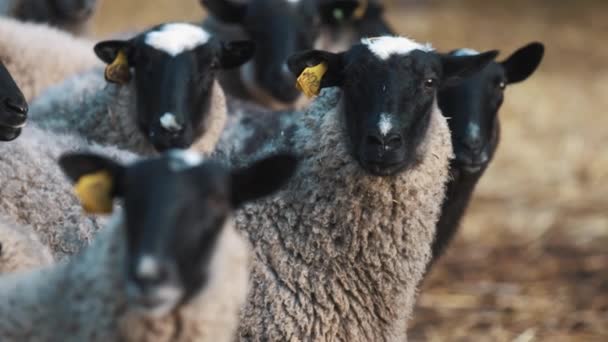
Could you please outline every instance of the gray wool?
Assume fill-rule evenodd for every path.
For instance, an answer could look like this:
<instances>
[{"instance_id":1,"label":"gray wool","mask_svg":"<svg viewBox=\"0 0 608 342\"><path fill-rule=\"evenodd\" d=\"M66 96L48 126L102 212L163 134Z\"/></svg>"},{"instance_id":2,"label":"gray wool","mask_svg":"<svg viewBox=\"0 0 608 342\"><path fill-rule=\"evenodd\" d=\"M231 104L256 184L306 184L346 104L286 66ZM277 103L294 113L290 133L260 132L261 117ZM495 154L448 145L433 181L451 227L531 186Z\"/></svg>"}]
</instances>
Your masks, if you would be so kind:
<instances>
[{"instance_id":1,"label":"gray wool","mask_svg":"<svg viewBox=\"0 0 608 342\"><path fill-rule=\"evenodd\" d=\"M88 33L91 19L97 2L96 0L0 0L0 14L15 18L23 21L40 23L44 23L70 32L74 34L84 34ZM91 12L87 15L83 13L79 13L79 8L85 3ZM69 9L69 13L62 13L64 9ZM56 5L61 2L62 9Z\"/></svg>"},{"instance_id":2,"label":"gray wool","mask_svg":"<svg viewBox=\"0 0 608 342\"><path fill-rule=\"evenodd\" d=\"M142 155L149 155L156 154L155 150L138 128L135 117L136 107L134 80L124 86L106 82L103 75L103 68L95 68L74 76L55 86L51 87L30 104L29 119L43 129L61 133L76 134L92 142L104 145L110 145ZM212 91L211 106L204 122L203 135L190 147L200 153L208 154L213 151L226 122L226 105L223 91L215 81Z\"/></svg>"},{"instance_id":3,"label":"gray wool","mask_svg":"<svg viewBox=\"0 0 608 342\"><path fill-rule=\"evenodd\" d=\"M364 172L350 155L339 100L340 92L330 88L296 121L298 125L288 145L278 140L259 153L267 153L273 150L294 149L302 159L297 173L283 190L275 195L244 208L237 217L237 227L245 231L252 243L254 254L251 281L252 286L247 303L241 313L239 336L241 341L301 341L305 340L342 341L402 341L406 339L406 327L414 306L416 291L431 255L431 247L448 177L448 167L452 152L449 130L445 119L435 104L426 138L418 150L417 163L410 169L391 177L375 177Z\"/></svg>"},{"instance_id":4,"label":"gray wool","mask_svg":"<svg viewBox=\"0 0 608 342\"><path fill-rule=\"evenodd\" d=\"M91 245L74 258L45 268L23 273L5 275L0 278L0 329L0 341L28 341L34 342L59 341L104 341L151 341L166 342L193 341L226 342L233 340L238 321L238 312L245 299L248 286L249 250L246 242L235 230L230 218L217 241L211 262L208 282L198 295L169 314L162 317L146 317L131 309L126 296L126 238L123 214L117 212Z\"/></svg>"},{"instance_id":5,"label":"gray wool","mask_svg":"<svg viewBox=\"0 0 608 342\"><path fill-rule=\"evenodd\" d=\"M0 59L5 65L29 102L41 93L44 89L61 81L70 76L103 63L95 56L93 49L94 41L74 37L70 34L43 24L26 23L5 17L0 17Z\"/></svg>"},{"instance_id":6,"label":"gray wool","mask_svg":"<svg viewBox=\"0 0 608 342\"><path fill-rule=\"evenodd\" d=\"M42 266L51 265L54 261L52 255L48 247L41 243L36 233L30 226L24 225L18 225L6 220L0 219L0 275L7 273L25 270Z\"/></svg>"},{"instance_id":7,"label":"gray wool","mask_svg":"<svg viewBox=\"0 0 608 342\"><path fill-rule=\"evenodd\" d=\"M99 218L85 215L78 200L73 193L73 187L61 170L57 162L59 156L64 152L82 150L98 152L122 160L131 160L135 158L132 154L109 147L92 146L82 139L73 136L61 135L43 131L31 124L23 130L22 135L14 142L0 144L0 217L9 222L20 225L27 225L33 228L43 244L49 246L55 258L60 259L78 252L81 248L89 243L100 226Z\"/></svg>"}]
</instances>

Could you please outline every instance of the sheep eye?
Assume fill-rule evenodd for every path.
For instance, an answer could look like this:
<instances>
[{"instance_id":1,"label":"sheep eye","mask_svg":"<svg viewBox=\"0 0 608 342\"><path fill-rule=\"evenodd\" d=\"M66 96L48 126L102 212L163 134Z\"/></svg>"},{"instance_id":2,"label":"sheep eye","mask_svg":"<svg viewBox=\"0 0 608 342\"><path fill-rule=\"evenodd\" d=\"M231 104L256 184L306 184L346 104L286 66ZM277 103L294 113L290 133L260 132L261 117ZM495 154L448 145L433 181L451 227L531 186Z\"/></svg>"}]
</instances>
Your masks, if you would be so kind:
<instances>
[{"instance_id":1,"label":"sheep eye","mask_svg":"<svg viewBox=\"0 0 608 342\"><path fill-rule=\"evenodd\" d=\"M424 81L424 87L427 89L434 89L436 86L436 80L432 78L429 78Z\"/></svg>"},{"instance_id":2,"label":"sheep eye","mask_svg":"<svg viewBox=\"0 0 608 342\"><path fill-rule=\"evenodd\" d=\"M504 89L506 88L506 82L504 81L500 81L498 84L499 89L503 90Z\"/></svg>"}]
</instances>

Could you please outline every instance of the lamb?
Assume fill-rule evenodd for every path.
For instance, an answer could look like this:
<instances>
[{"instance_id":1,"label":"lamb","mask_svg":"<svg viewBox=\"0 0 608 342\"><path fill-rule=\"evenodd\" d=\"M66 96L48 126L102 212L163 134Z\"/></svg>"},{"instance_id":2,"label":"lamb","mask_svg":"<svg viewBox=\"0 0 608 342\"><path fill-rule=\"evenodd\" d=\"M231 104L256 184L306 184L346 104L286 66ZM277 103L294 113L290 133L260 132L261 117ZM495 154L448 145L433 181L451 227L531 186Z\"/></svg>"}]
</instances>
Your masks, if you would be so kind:
<instances>
[{"instance_id":1,"label":"lamb","mask_svg":"<svg viewBox=\"0 0 608 342\"><path fill-rule=\"evenodd\" d=\"M97 6L97 0L4 0L0 2L0 14L15 18L29 22L43 23L66 30L74 34L84 34L88 32L90 19L91 19Z\"/></svg>"},{"instance_id":2,"label":"lamb","mask_svg":"<svg viewBox=\"0 0 608 342\"><path fill-rule=\"evenodd\" d=\"M37 267L51 265L54 261L52 255L48 247L41 243L33 229L30 226L16 225L0 220L0 275L7 273L26 270Z\"/></svg>"},{"instance_id":3,"label":"lamb","mask_svg":"<svg viewBox=\"0 0 608 342\"><path fill-rule=\"evenodd\" d=\"M93 244L76 257L47 268L19 274L0 277L0 340L8 341L232 341L237 323L239 309L247 296L250 247L234 228L232 212L242 204L270 194L280 188L295 170L297 160L289 155L277 155L257 162L248 168L229 170L215 162L202 162L200 155L175 150L161 156L125 166L100 155L84 153L64 155L60 160L61 166L73 181L80 182L86 177L106 175L107 189L93 188L87 190L102 198L121 198L125 209L114 214L109 226L100 232Z\"/></svg>"},{"instance_id":4,"label":"lamb","mask_svg":"<svg viewBox=\"0 0 608 342\"><path fill-rule=\"evenodd\" d=\"M85 39L75 38L71 34L54 29L42 24L26 23L9 18L0 17L0 59L13 76L23 92L27 101L30 101L40 94L42 90L70 76L101 64L92 52L93 42Z\"/></svg>"},{"instance_id":5,"label":"lamb","mask_svg":"<svg viewBox=\"0 0 608 342\"><path fill-rule=\"evenodd\" d=\"M81 207L72 193L71 187L55 164L58 157L63 151L92 148L124 160L131 160L135 158L132 154L110 147L90 146L83 140L73 136L57 134L44 131L30 124L23 132L20 138L8 143L0 143L0 217L9 224L29 226L35 231L42 243L50 248L54 257L59 260L76 253L83 247L88 245L102 223L101 218L84 216Z\"/></svg>"},{"instance_id":6,"label":"lamb","mask_svg":"<svg viewBox=\"0 0 608 342\"><path fill-rule=\"evenodd\" d=\"M240 68L222 72L219 77L223 88L230 96L251 101L275 110L282 110L301 106L307 102L293 86L295 79L286 66L287 57L297 52L314 48L320 40L320 21L321 13L333 10L350 10L351 4L338 0L307 1L261 0L238 1L228 0L199 0L210 15L202 24L205 29L224 40L249 39L256 43L257 48L252 59Z\"/></svg>"},{"instance_id":7,"label":"lamb","mask_svg":"<svg viewBox=\"0 0 608 342\"><path fill-rule=\"evenodd\" d=\"M479 72L466 79L458 86L447 87L438 94L439 106L444 114L451 119L448 121L452 135L452 142L455 152L455 157L450 166L450 182L448 183L446 199L442 206L442 214L437 226L437 238L433 245L433 263L439 258L458 230L460 222L470 201L473 192L478 181L485 171L492 159L499 143L500 127L498 112L503 101L505 86L526 80L539 66L544 54L544 47L541 43L533 42L522 47L501 63L493 61ZM476 51L469 49L460 49L451 53L455 55L478 55Z\"/></svg>"},{"instance_id":8,"label":"lamb","mask_svg":"<svg viewBox=\"0 0 608 342\"><path fill-rule=\"evenodd\" d=\"M201 153L211 153L224 127L226 119L226 102L223 92L215 78L218 69L236 68L253 56L254 44L248 41L221 42L199 27L185 23L166 23L152 28L128 40L118 40L102 41L95 46L96 55L108 65L105 72L100 68L76 76L52 88L31 104L30 118L42 128L59 132L74 132L94 142L116 146L141 154L151 154L171 148L183 148L191 146Z\"/></svg>"},{"instance_id":9,"label":"lamb","mask_svg":"<svg viewBox=\"0 0 608 342\"><path fill-rule=\"evenodd\" d=\"M0 60L0 141L10 141L15 139L21 134L21 130L27 120L28 105L21 90L16 84L13 78Z\"/></svg>"},{"instance_id":10,"label":"lamb","mask_svg":"<svg viewBox=\"0 0 608 342\"><path fill-rule=\"evenodd\" d=\"M402 37L380 37L364 40L345 53L336 54L324 51L307 51L289 58L290 69L297 75L308 72L308 67L321 65L325 72L319 82L311 82L311 86L340 88L325 90L310 109L301 114L292 136L283 144L270 144L261 154L284 149L296 151L302 158L297 173L282 191L267 199L244 207L237 216L237 226L246 233L253 247L252 288L241 314L239 337L241 341L260 340L396 341L405 339L406 325L413 308L417 286L423 275L431 255L431 246L444 195L452 149L448 127L436 104L436 92L440 87L480 69L496 56L496 51L475 56L457 57L435 53L430 47Z\"/></svg>"}]
</instances>

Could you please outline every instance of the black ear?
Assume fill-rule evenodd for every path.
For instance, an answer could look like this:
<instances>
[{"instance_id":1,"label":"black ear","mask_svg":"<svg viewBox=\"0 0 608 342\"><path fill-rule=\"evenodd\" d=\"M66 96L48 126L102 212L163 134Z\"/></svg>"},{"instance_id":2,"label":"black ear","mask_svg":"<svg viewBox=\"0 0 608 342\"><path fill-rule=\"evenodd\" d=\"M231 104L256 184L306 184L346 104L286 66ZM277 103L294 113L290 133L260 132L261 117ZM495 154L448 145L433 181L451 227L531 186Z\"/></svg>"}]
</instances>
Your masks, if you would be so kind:
<instances>
[{"instance_id":1,"label":"black ear","mask_svg":"<svg viewBox=\"0 0 608 342\"><path fill-rule=\"evenodd\" d=\"M228 23L242 23L245 17L247 9L247 4L240 2L228 0L200 0L201 5L205 7L209 13L221 21Z\"/></svg>"},{"instance_id":2,"label":"black ear","mask_svg":"<svg viewBox=\"0 0 608 342\"><path fill-rule=\"evenodd\" d=\"M543 44L537 42L533 42L517 50L509 57L501 63L505 69L508 83L513 83L520 82L528 78L539 66L544 54L544 48Z\"/></svg>"},{"instance_id":3,"label":"black ear","mask_svg":"<svg viewBox=\"0 0 608 342\"><path fill-rule=\"evenodd\" d=\"M493 50L475 55L467 56L456 56L445 54L440 55L441 62L443 71L441 85L444 86L450 86L455 84L481 70L489 63L495 59L498 54L498 50Z\"/></svg>"},{"instance_id":4,"label":"black ear","mask_svg":"<svg viewBox=\"0 0 608 342\"><path fill-rule=\"evenodd\" d=\"M289 68L296 78L299 76L305 68L317 65L323 62L327 63L327 71L323 77L321 83L321 88L338 86L342 86L344 79L344 53L334 53L316 50L310 50L304 52L296 53L289 58L287 62Z\"/></svg>"},{"instance_id":5,"label":"black ear","mask_svg":"<svg viewBox=\"0 0 608 342\"><path fill-rule=\"evenodd\" d=\"M242 169L234 170L231 175L232 199L232 205L236 208L249 201L257 199L269 195L278 190L288 181L295 172L298 162L297 158L293 155L289 154L278 154L257 161L247 167Z\"/></svg>"},{"instance_id":6,"label":"black ear","mask_svg":"<svg viewBox=\"0 0 608 342\"><path fill-rule=\"evenodd\" d=\"M107 171L111 176L113 180L113 195L120 196L123 192L122 185L122 179L125 167L111 159L92 153L67 153L62 155L61 155L58 162L63 171L72 182L75 183L83 176L89 174L101 171Z\"/></svg>"},{"instance_id":7,"label":"black ear","mask_svg":"<svg viewBox=\"0 0 608 342\"><path fill-rule=\"evenodd\" d=\"M321 19L323 24L334 25L349 21L351 20L356 9L358 8L360 1L356 0L320 0L319 3L319 11Z\"/></svg>"},{"instance_id":8,"label":"black ear","mask_svg":"<svg viewBox=\"0 0 608 342\"><path fill-rule=\"evenodd\" d=\"M247 40L241 41L234 41L230 42L222 43L221 48L220 57L219 55L220 64L223 69L228 69L238 67L250 60L253 56L255 52L255 43Z\"/></svg>"},{"instance_id":9,"label":"black ear","mask_svg":"<svg viewBox=\"0 0 608 342\"><path fill-rule=\"evenodd\" d=\"M109 41L104 41L97 43L94 47L94 51L98 58L102 60L105 64L111 64L115 60L117 55L119 51L123 49L127 49L130 45L130 41L108 40Z\"/></svg>"}]
</instances>

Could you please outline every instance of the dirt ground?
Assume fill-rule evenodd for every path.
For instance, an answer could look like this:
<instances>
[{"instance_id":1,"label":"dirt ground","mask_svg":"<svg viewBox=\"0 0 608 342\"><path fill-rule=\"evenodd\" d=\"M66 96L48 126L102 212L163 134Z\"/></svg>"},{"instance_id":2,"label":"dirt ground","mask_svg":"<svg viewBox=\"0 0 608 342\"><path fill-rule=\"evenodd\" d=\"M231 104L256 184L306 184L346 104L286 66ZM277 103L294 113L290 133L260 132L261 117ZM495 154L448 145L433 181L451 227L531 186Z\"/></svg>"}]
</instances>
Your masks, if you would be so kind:
<instances>
[{"instance_id":1,"label":"dirt ground","mask_svg":"<svg viewBox=\"0 0 608 342\"><path fill-rule=\"evenodd\" d=\"M482 180L458 238L424 284L410 330L410 340L418 341L608 341L608 112L608 1L538 0L493 1L467 0L417 1L417 5L405 6L394 0L389 2L389 21L403 34L420 41L430 41L439 51L461 47L502 50L501 58L528 42L538 40L546 44L546 57L539 71L528 81L508 89L500 116L502 124L502 140L495 160ZM104 0L94 25L96 35L105 36L113 32L144 27L162 20L200 20L204 15L196 0Z\"/></svg>"}]
</instances>

